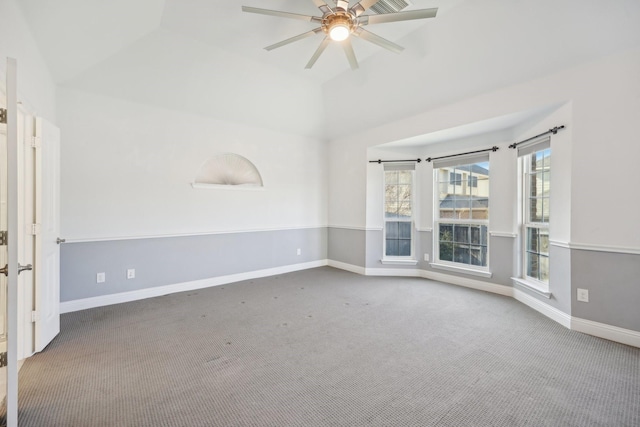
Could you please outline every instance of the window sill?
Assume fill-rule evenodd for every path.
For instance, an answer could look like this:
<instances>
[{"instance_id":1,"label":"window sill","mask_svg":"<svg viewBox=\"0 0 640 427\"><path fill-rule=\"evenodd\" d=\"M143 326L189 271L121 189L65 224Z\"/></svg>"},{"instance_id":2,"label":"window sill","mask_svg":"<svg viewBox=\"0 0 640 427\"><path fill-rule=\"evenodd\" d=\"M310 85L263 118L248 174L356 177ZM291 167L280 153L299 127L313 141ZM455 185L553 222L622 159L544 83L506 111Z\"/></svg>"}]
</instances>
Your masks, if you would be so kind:
<instances>
[{"instance_id":1,"label":"window sill","mask_svg":"<svg viewBox=\"0 0 640 427\"><path fill-rule=\"evenodd\" d=\"M381 260L381 263L387 265L417 265L417 260L413 259L394 259L386 258Z\"/></svg>"},{"instance_id":2,"label":"window sill","mask_svg":"<svg viewBox=\"0 0 640 427\"><path fill-rule=\"evenodd\" d=\"M521 278L511 277L512 281L517 284L522 286L535 293L548 299L550 299L552 295L548 290L548 289L541 285L531 281Z\"/></svg>"},{"instance_id":3,"label":"window sill","mask_svg":"<svg viewBox=\"0 0 640 427\"><path fill-rule=\"evenodd\" d=\"M445 270L460 273L478 276L488 278L492 277L492 272L485 270L474 269L472 268L460 267L452 265L437 263L430 263L430 266L433 268Z\"/></svg>"}]
</instances>

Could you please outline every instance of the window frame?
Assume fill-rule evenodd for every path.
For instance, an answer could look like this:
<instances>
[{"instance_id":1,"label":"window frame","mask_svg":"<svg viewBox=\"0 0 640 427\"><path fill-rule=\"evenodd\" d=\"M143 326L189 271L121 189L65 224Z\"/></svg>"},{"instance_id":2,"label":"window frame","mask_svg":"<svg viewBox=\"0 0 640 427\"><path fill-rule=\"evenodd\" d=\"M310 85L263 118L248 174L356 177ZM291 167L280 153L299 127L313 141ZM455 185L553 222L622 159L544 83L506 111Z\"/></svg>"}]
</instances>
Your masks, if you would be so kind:
<instances>
[{"instance_id":1,"label":"window frame","mask_svg":"<svg viewBox=\"0 0 640 427\"><path fill-rule=\"evenodd\" d=\"M531 214L531 190L532 180L531 157L540 152L549 151L548 157L550 160L552 154L550 144L549 138L536 142L526 147L526 154L519 155L519 166L522 183L520 190L521 209L519 230L520 234L520 260L521 270L519 275L519 279L529 285L543 292L549 292L550 276L550 219L551 207L550 202L551 186L551 165L542 172L548 174L549 187L547 196L542 195L542 199L547 201L549 205L549 213L544 221L532 221ZM546 270L547 281L542 280L538 277L528 275L529 268L528 257L530 253L535 253L539 258L546 255L539 249L534 252L529 249L529 229L545 230L547 235L547 250L546 254L547 262L547 272ZM545 219L543 212L543 220Z\"/></svg>"},{"instance_id":2,"label":"window frame","mask_svg":"<svg viewBox=\"0 0 640 427\"><path fill-rule=\"evenodd\" d=\"M434 188L433 195L434 205L433 228L433 258L432 267L445 269L455 271L460 271L486 277L491 277L490 266L490 236L489 231L490 213L486 219L460 218L440 218L440 189L444 181L440 182L440 176L439 171L444 168L448 177L455 171L448 169L479 163L490 163L489 155L482 155L480 156L466 156L462 157L456 162L448 161L441 164L434 164ZM470 227L468 232L471 233L471 227L485 227L486 239L486 248L485 265L476 265L472 263L465 263L448 260L441 260L440 255L441 242L440 235L440 227L444 224L455 226L458 225L466 225ZM490 212L489 204L491 199L490 194L490 167L489 165L487 179L487 208ZM466 178L461 177L461 184L464 180L470 190L469 184L474 173L470 173ZM471 242L471 236L469 233L468 240L470 249L474 246ZM447 188L450 187L450 181L447 181ZM455 236L451 242L455 245ZM484 245L480 244L475 246L483 247ZM472 188L479 188L477 185Z\"/></svg>"},{"instance_id":3,"label":"window frame","mask_svg":"<svg viewBox=\"0 0 640 427\"><path fill-rule=\"evenodd\" d=\"M383 218L382 255L382 262L395 263L416 263L415 251L416 245L415 241L416 237L415 228L416 206L416 181L415 164L410 164L397 164L386 166L383 170L383 187L382 214ZM387 184L386 173L393 171L405 171L410 172L411 178L411 195L410 199L411 211L411 216L409 219L397 218L386 218L386 190ZM387 255L387 222L402 222L409 223L410 231L410 254L407 256L393 255Z\"/></svg>"}]
</instances>

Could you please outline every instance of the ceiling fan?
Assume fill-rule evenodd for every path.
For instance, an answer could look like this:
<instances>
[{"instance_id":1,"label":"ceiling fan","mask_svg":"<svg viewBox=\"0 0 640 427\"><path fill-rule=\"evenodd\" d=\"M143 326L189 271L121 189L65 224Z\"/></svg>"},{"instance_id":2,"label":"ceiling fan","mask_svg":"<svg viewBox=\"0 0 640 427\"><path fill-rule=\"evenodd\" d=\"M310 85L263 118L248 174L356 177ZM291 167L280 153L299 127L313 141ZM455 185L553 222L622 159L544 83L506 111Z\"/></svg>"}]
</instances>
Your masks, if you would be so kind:
<instances>
[{"instance_id":1,"label":"ceiling fan","mask_svg":"<svg viewBox=\"0 0 640 427\"><path fill-rule=\"evenodd\" d=\"M358 69L358 63L351 43L350 36L354 36L377 45L393 52L400 53L404 48L390 41L365 30L364 26L382 23L431 18L436 16L438 8L434 8L372 15L364 15L365 12L381 0L362 0L349 8L349 0L334 0L335 7L330 7L326 0L312 0L321 12L323 16L313 16L273 10L242 6L242 11L253 13L303 20L319 24L320 27L266 47L267 52L272 50L317 34L325 34L325 37L307 64L305 68L310 69L331 42L336 42L342 45L352 70Z\"/></svg>"}]
</instances>

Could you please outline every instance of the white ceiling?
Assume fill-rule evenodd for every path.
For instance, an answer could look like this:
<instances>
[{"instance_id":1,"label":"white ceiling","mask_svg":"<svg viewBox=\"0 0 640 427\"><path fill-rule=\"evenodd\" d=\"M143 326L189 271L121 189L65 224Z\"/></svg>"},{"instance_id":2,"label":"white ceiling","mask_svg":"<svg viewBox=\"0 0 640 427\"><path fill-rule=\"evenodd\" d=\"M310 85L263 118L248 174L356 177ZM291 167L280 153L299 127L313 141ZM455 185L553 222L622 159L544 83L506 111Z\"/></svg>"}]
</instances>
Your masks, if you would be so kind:
<instances>
[{"instance_id":1,"label":"white ceiling","mask_svg":"<svg viewBox=\"0 0 640 427\"><path fill-rule=\"evenodd\" d=\"M370 30L407 48L400 56L361 40L353 41L361 69L352 72L342 50L330 45L311 71L303 69L323 37L315 36L267 53L263 47L312 29L318 25L307 22L241 12L241 5L320 15L312 0L83 0L17 0L58 85L170 108L309 135L330 137L387 122L464 98L530 79L631 47L640 47L640 1L636 0L433 0L413 0L411 9L439 7L437 18L368 26Z\"/></svg>"}]
</instances>

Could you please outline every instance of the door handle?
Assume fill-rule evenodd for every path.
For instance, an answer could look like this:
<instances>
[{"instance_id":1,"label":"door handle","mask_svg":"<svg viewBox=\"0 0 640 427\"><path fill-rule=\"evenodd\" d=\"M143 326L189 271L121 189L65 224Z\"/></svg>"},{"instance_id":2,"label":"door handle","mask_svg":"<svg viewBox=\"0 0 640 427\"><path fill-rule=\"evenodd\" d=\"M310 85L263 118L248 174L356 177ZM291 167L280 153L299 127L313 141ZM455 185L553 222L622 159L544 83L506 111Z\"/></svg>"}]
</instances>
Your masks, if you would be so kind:
<instances>
[{"instance_id":1,"label":"door handle","mask_svg":"<svg viewBox=\"0 0 640 427\"><path fill-rule=\"evenodd\" d=\"M18 274L19 274L24 271L29 271L33 270L32 264L30 264L23 266L19 264L18 265ZM8 276L8 265L3 266L5 267L0 268L0 274L5 274L3 275Z\"/></svg>"},{"instance_id":2,"label":"door handle","mask_svg":"<svg viewBox=\"0 0 640 427\"><path fill-rule=\"evenodd\" d=\"M58 237L56 240L57 245L58 244L65 243L66 241L66 239L62 239Z\"/></svg>"}]
</instances>

